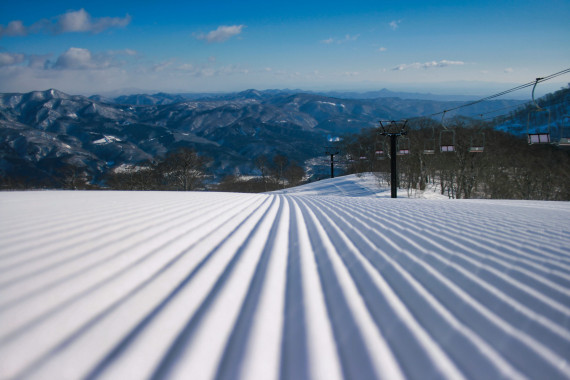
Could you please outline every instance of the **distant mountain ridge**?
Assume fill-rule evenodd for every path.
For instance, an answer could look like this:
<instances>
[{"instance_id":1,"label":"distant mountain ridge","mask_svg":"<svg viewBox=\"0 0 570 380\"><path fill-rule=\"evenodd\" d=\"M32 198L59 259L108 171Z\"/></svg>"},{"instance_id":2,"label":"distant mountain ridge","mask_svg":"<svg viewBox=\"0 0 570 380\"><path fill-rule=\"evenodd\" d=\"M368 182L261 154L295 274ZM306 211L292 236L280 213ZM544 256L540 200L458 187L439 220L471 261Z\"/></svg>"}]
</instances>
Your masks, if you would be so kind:
<instances>
[{"instance_id":1,"label":"distant mountain ridge","mask_svg":"<svg viewBox=\"0 0 570 380\"><path fill-rule=\"evenodd\" d=\"M476 96L462 95L442 95L427 93L395 92L385 88L377 91L354 92L356 91L326 91L322 92L314 91L291 90L287 89L281 90L274 89L268 90L259 90L251 89L235 93L167 93L161 92L152 94L142 93L112 97L97 95L88 97L93 100L110 103L137 105L163 105L187 101L206 100L255 99L261 100L278 95L288 94L290 95L302 93L342 99L356 99L367 100L383 98L398 98L406 100L458 101L468 101L476 99Z\"/></svg>"},{"instance_id":2,"label":"distant mountain ridge","mask_svg":"<svg viewBox=\"0 0 570 380\"><path fill-rule=\"evenodd\" d=\"M90 173L96 182L106 172L125 164L137 164L181 147L190 147L213 158L212 168L216 174L252 170L252 161L256 156L280 153L299 163L322 154L327 136L355 133L363 129L376 127L381 119L398 119L435 113L462 103L382 97L371 99L346 99L311 93L300 93L287 90L248 90L240 93L220 94L193 100L189 95L160 93L152 95L136 95L111 99L69 95L54 89L20 94L0 94L0 173L4 175L20 175L29 178L49 177L68 164ZM520 101L503 100L483 103L477 107L469 107L465 115L472 116L490 109L515 105Z\"/></svg>"}]
</instances>

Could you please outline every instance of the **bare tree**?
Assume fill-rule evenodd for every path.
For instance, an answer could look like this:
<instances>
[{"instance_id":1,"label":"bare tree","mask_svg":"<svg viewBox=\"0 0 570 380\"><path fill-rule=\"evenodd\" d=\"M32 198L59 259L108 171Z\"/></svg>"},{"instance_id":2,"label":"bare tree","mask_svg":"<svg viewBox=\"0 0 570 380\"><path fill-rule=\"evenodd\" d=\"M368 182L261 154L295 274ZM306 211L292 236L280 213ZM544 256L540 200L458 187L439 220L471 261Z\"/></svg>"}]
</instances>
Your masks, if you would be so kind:
<instances>
[{"instance_id":1,"label":"bare tree","mask_svg":"<svg viewBox=\"0 0 570 380\"><path fill-rule=\"evenodd\" d=\"M186 148L182 148L173 153L169 154L163 162L159 163L157 168L160 172L162 178L167 189L174 190L190 191L202 188L205 177L205 167L208 159L202 156L198 155L196 151Z\"/></svg>"},{"instance_id":2,"label":"bare tree","mask_svg":"<svg viewBox=\"0 0 570 380\"><path fill-rule=\"evenodd\" d=\"M289 162L288 158L285 156L280 154L276 154L273 158L273 162L275 166L275 176L278 183L282 188L285 188L285 184L283 180L284 178L284 172Z\"/></svg>"},{"instance_id":3,"label":"bare tree","mask_svg":"<svg viewBox=\"0 0 570 380\"><path fill-rule=\"evenodd\" d=\"M285 170L283 176L284 174L284 178L288 181L288 185L291 186L296 186L300 184L303 180L305 176L305 171L302 167L295 163L291 163Z\"/></svg>"}]
</instances>

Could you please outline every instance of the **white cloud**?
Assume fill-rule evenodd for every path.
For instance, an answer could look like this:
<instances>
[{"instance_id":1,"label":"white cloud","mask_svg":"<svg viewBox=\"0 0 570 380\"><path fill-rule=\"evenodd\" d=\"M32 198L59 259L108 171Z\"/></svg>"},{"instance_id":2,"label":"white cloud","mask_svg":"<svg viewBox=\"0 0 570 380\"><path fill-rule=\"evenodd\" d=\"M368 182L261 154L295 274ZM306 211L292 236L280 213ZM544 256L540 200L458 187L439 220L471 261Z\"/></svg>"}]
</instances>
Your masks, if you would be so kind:
<instances>
[{"instance_id":1,"label":"white cloud","mask_svg":"<svg viewBox=\"0 0 570 380\"><path fill-rule=\"evenodd\" d=\"M25 58L24 54L14 53L6 53L0 52L0 67L5 66L11 66L19 64L23 62L24 62Z\"/></svg>"},{"instance_id":2,"label":"white cloud","mask_svg":"<svg viewBox=\"0 0 570 380\"><path fill-rule=\"evenodd\" d=\"M130 74L119 68L111 67L107 69L97 70L61 70L38 68L27 66L18 65L16 66L0 67L0 92L24 92L48 88L54 88L72 94L82 93L91 94L129 86L129 82ZM139 83L144 83L146 76L141 78Z\"/></svg>"},{"instance_id":3,"label":"white cloud","mask_svg":"<svg viewBox=\"0 0 570 380\"><path fill-rule=\"evenodd\" d=\"M215 30L211 31L206 34L199 34L196 38L201 40L205 40L210 43L218 42L223 42L229 39L234 36L241 34L242 31L245 25L234 25L232 26L220 26Z\"/></svg>"},{"instance_id":4,"label":"white cloud","mask_svg":"<svg viewBox=\"0 0 570 380\"><path fill-rule=\"evenodd\" d=\"M1 25L0 26L0 38L4 36L24 36L28 33L26 29L22 22L23 21L15 20L10 22L9 22L7 26L5 27Z\"/></svg>"},{"instance_id":5,"label":"white cloud","mask_svg":"<svg viewBox=\"0 0 570 380\"><path fill-rule=\"evenodd\" d=\"M106 69L113 66L117 66L118 62L113 62L112 57L115 53L111 52L107 52L96 54L92 54L88 49L72 47L58 57L53 67L54 69L63 70L97 70Z\"/></svg>"},{"instance_id":6,"label":"white cloud","mask_svg":"<svg viewBox=\"0 0 570 380\"><path fill-rule=\"evenodd\" d=\"M76 11L71 11L59 16L56 27L56 31L60 33L73 32L84 32L99 33L114 27L125 27L130 23L131 18L128 14L124 18L116 17L93 18L83 9Z\"/></svg>"},{"instance_id":7,"label":"white cloud","mask_svg":"<svg viewBox=\"0 0 570 380\"><path fill-rule=\"evenodd\" d=\"M48 68L50 62L49 61L50 56L51 58L51 54L48 54L44 55L31 55L27 57L28 59L28 65L30 68L39 69L44 69Z\"/></svg>"},{"instance_id":8,"label":"white cloud","mask_svg":"<svg viewBox=\"0 0 570 380\"><path fill-rule=\"evenodd\" d=\"M241 68L235 65L217 66L212 65L216 62L208 62L208 64L199 65L195 65L188 63L182 64L176 67L175 70L186 75L197 77L216 77L229 75L236 74L248 74L249 70Z\"/></svg>"},{"instance_id":9,"label":"white cloud","mask_svg":"<svg viewBox=\"0 0 570 380\"><path fill-rule=\"evenodd\" d=\"M381 47L377 50L380 52L384 52L387 51L387 48L383 47Z\"/></svg>"},{"instance_id":10,"label":"white cloud","mask_svg":"<svg viewBox=\"0 0 570 380\"><path fill-rule=\"evenodd\" d=\"M388 24L392 30L394 30L398 29L399 25L402 21L403 20L395 20L393 21L392 21Z\"/></svg>"},{"instance_id":11,"label":"white cloud","mask_svg":"<svg viewBox=\"0 0 570 380\"><path fill-rule=\"evenodd\" d=\"M193 72L195 70L195 66L191 64L187 63L179 66L178 67L179 70L184 71Z\"/></svg>"},{"instance_id":12,"label":"white cloud","mask_svg":"<svg viewBox=\"0 0 570 380\"><path fill-rule=\"evenodd\" d=\"M360 35L351 36L350 34L347 34L344 38L336 42L339 43L343 43L347 42L356 41L359 37Z\"/></svg>"},{"instance_id":13,"label":"white cloud","mask_svg":"<svg viewBox=\"0 0 570 380\"><path fill-rule=\"evenodd\" d=\"M0 52L0 67L17 66L24 66L20 64L27 62L27 66L31 68L39 69L43 69L47 68L48 64L48 60L51 54L39 55L34 55L36 54L29 55L18 53Z\"/></svg>"},{"instance_id":14,"label":"white cloud","mask_svg":"<svg viewBox=\"0 0 570 380\"><path fill-rule=\"evenodd\" d=\"M155 72L159 72L163 71L173 64L172 60L168 60L170 61L166 61L156 64L154 64L151 68L152 71Z\"/></svg>"},{"instance_id":15,"label":"white cloud","mask_svg":"<svg viewBox=\"0 0 570 380\"><path fill-rule=\"evenodd\" d=\"M320 43L329 44L335 43L340 44L348 42L355 41L359 38L360 34L351 36L350 34L346 34L344 38L338 39L331 38L324 40L320 41L322 42Z\"/></svg>"},{"instance_id":16,"label":"white cloud","mask_svg":"<svg viewBox=\"0 0 570 380\"><path fill-rule=\"evenodd\" d=\"M503 71L508 74L515 72L514 71L514 69L512 68L507 68Z\"/></svg>"},{"instance_id":17,"label":"white cloud","mask_svg":"<svg viewBox=\"0 0 570 380\"><path fill-rule=\"evenodd\" d=\"M124 18L118 17L111 17L93 18L84 8L77 11L70 11L55 18L56 22L45 19L41 20L28 27L24 26L22 22L18 20L12 21L5 27L0 25L0 37L7 36L24 36L29 34L45 32L57 34L64 33L81 32L100 33L108 29L116 27L125 27L131 22L131 18L128 14Z\"/></svg>"},{"instance_id":18,"label":"white cloud","mask_svg":"<svg viewBox=\"0 0 570 380\"><path fill-rule=\"evenodd\" d=\"M58 31L63 33L68 32L85 32L90 30L92 22L90 20L90 15L83 9L76 11L71 11L67 13L60 16L57 23Z\"/></svg>"},{"instance_id":19,"label":"white cloud","mask_svg":"<svg viewBox=\"0 0 570 380\"><path fill-rule=\"evenodd\" d=\"M433 61L422 63L418 63L418 62L410 64L401 64L393 68L392 70L397 71L402 71L410 69L421 69L438 68L450 66L464 65L464 61L458 61L442 60L438 62L437 61Z\"/></svg>"},{"instance_id":20,"label":"white cloud","mask_svg":"<svg viewBox=\"0 0 570 380\"><path fill-rule=\"evenodd\" d=\"M92 56L90 51L86 49L72 47L66 51L66 52L59 56L53 68L60 69L74 69L72 70L87 69L94 68L95 65L92 60Z\"/></svg>"},{"instance_id":21,"label":"white cloud","mask_svg":"<svg viewBox=\"0 0 570 380\"><path fill-rule=\"evenodd\" d=\"M117 50L113 50L107 51L106 55L107 54L110 56L126 55L127 56L134 56L138 55L138 52L134 50L130 49L126 48L128 49Z\"/></svg>"},{"instance_id":22,"label":"white cloud","mask_svg":"<svg viewBox=\"0 0 570 380\"><path fill-rule=\"evenodd\" d=\"M59 71L64 70L88 70L92 69L99 70L111 67L117 67L126 63L120 58L123 56L133 56L137 54L136 51L129 49L102 52L94 54L87 49L81 48L71 47L57 58L55 63L49 61L51 54L24 54L18 53L0 52L0 67L17 66L27 66L32 69L41 70L48 70L55 69Z\"/></svg>"}]
</instances>

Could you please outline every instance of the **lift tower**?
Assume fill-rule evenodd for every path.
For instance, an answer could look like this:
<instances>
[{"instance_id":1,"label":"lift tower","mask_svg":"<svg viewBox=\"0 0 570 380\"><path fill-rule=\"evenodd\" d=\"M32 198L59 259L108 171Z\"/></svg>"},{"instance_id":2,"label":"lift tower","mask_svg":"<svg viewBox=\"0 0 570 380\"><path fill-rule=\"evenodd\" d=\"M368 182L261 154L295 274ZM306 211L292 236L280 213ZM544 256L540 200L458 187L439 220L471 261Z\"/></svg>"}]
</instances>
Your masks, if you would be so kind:
<instances>
[{"instance_id":1,"label":"lift tower","mask_svg":"<svg viewBox=\"0 0 570 380\"><path fill-rule=\"evenodd\" d=\"M334 178L334 156L340 153L341 152L333 147L327 147L327 149L325 153L326 155L330 156L330 164L331 174L331 178Z\"/></svg>"},{"instance_id":2,"label":"lift tower","mask_svg":"<svg viewBox=\"0 0 570 380\"><path fill-rule=\"evenodd\" d=\"M391 170L391 198L397 198L398 179L397 160L397 142L399 137L407 135L408 131L406 129L407 120L399 121L395 121L380 121L379 135L390 137L390 148Z\"/></svg>"}]
</instances>

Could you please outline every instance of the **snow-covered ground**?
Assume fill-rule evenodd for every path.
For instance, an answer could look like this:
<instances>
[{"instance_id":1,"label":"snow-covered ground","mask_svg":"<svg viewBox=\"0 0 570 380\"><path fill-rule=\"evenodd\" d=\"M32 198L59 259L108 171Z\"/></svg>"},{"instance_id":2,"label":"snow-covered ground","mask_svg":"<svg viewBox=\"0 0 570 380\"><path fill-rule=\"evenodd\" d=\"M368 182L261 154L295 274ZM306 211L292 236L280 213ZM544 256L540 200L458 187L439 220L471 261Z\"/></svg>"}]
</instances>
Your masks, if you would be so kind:
<instances>
[{"instance_id":1,"label":"snow-covered ground","mask_svg":"<svg viewBox=\"0 0 570 380\"><path fill-rule=\"evenodd\" d=\"M272 194L153 192L0 192L0 379L293 379L495 379L499 378L570 379L570 202L460 200L390 198L388 189L377 190L372 177L346 176Z\"/></svg>"}]
</instances>

